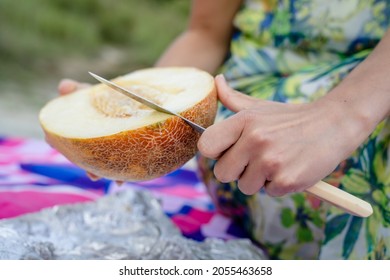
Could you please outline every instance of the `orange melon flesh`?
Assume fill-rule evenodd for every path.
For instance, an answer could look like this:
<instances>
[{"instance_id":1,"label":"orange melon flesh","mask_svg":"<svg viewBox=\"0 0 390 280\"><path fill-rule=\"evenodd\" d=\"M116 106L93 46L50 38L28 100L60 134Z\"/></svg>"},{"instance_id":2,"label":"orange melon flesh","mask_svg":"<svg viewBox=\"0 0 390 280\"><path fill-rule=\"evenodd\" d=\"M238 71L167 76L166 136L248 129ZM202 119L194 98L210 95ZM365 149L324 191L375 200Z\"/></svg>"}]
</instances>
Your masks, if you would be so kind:
<instances>
[{"instance_id":1,"label":"orange melon flesh","mask_svg":"<svg viewBox=\"0 0 390 280\"><path fill-rule=\"evenodd\" d=\"M197 142L200 135L178 117L169 115L155 111L101 84L86 89L80 90L68 95L55 98L47 103L40 111L39 120L45 134L46 141L71 161L87 171L97 176L119 181L141 181L153 179L167 174L182 166L197 153ZM217 94L213 77L206 72L194 68L177 67L173 68L154 68L139 70L112 80L114 82L137 93L174 112L179 114L204 127L210 126L214 121L217 109Z\"/></svg>"}]
</instances>

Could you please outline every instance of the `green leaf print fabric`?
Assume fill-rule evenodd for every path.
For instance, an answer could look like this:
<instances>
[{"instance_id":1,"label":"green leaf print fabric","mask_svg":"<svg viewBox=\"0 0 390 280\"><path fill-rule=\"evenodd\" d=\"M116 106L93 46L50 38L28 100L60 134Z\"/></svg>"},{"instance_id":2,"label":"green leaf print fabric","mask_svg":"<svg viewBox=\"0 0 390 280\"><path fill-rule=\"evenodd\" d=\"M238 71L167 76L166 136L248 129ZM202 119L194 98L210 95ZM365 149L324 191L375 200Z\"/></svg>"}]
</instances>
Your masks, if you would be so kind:
<instances>
[{"instance_id":1,"label":"green leaf print fabric","mask_svg":"<svg viewBox=\"0 0 390 280\"><path fill-rule=\"evenodd\" d=\"M299 103L314 101L327 93L334 87L359 63L366 58L384 34L389 26L390 8L390 1L358 0L289 0L247 1L236 17L235 24L237 30L232 39L231 52L221 70L233 88L252 96L280 102ZM299 193L277 198L269 197L264 193L260 192L252 196L243 195L237 188L235 183L224 184L217 181L212 172L215 162L199 157L200 172L215 202L221 211L241 222L255 241L267 250L271 258L278 259L390 259L390 120L386 119L381 123L367 140L325 180L335 186L345 190L371 203L375 213L367 219L355 217L305 194ZM233 114L221 105L217 121Z\"/></svg>"}]
</instances>

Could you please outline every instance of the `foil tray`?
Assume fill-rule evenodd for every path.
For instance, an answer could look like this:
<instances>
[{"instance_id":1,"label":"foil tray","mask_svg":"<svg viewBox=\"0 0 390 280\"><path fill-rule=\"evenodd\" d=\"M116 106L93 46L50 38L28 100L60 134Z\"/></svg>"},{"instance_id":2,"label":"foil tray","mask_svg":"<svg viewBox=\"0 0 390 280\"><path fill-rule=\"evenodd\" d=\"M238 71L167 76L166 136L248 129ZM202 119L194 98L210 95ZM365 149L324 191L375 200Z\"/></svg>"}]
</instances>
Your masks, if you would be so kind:
<instances>
[{"instance_id":1,"label":"foil tray","mask_svg":"<svg viewBox=\"0 0 390 280\"><path fill-rule=\"evenodd\" d=\"M82 203L59 206L48 208L38 212L0 221L0 259L12 260L17 259L102 259L156 259L160 260L173 259L266 259L265 254L248 239L235 239L226 241L215 238L207 238L203 243L183 237L181 233L163 212L158 200L147 191L133 190L125 190L105 196L93 202Z\"/></svg>"}]
</instances>

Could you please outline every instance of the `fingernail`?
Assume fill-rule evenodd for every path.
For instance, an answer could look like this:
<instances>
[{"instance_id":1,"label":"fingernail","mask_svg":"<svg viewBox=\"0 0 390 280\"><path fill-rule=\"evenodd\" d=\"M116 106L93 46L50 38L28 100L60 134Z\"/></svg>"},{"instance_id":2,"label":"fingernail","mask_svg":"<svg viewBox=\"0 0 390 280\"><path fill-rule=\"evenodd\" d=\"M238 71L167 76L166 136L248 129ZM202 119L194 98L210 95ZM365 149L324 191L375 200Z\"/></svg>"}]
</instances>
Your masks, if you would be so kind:
<instances>
[{"instance_id":1,"label":"fingernail","mask_svg":"<svg viewBox=\"0 0 390 280\"><path fill-rule=\"evenodd\" d=\"M216 79L220 79L224 81L225 83L226 81L226 80L223 74L221 73L217 75L216 78Z\"/></svg>"},{"instance_id":2,"label":"fingernail","mask_svg":"<svg viewBox=\"0 0 390 280\"><path fill-rule=\"evenodd\" d=\"M98 180L102 178L92 173L88 172L86 172L87 176L93 181L98 181Z\"/></svg>"},{"instance_id":3,"label":"fingernail","mask_svg":"<svg viewBox=\"0 0 390 280\"><path fill-rule=\"evenodd\" d=\"M76 85L73 81L68 79L65 79L61 81L58 87L60 92L63 92L68 93L74 91L76 89Z\"/></svg>"}]
</instances>

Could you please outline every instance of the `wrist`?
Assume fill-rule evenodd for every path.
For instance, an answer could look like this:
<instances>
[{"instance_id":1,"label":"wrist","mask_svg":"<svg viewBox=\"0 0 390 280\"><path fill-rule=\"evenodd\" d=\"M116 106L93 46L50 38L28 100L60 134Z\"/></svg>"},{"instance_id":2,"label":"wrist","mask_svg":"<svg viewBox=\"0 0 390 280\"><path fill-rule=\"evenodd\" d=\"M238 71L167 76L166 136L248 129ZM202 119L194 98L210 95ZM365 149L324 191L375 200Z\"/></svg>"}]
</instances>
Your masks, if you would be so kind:
<instances>
[{"instance_id":1,"label":"wrist","mask_svg":"<svg viewBox=\"0 0 390 280\"><path fill-rule=\"evenodd\" d=\"M342 159L346 158L356 150L372 132L378 123L377 119L370 111L365 108L364 103L359 100L346 98L345 89L340 87L334 89L325 96L317 101L317 106L322 107L322 110L328 114L324 117L328 118L330 128L332 131L335 143L335 147L339 147L335 152L339 153ZM336 129L332 129L333 126Z\"/></svg>"},{"instance_id":2,"label":"wrist","mask_svg":"<svg viewBox=\"0 0 390 280\"><path fill-rule=\"evenodd\" d=\"M368 136L375 128L378 124L390 115L390 83L383 79L377 80L375 76L364 67L360 68L358 67L351 74L323 98L331 101L339 108L343 111L347 118L356 123Z\"/></svg>"}]
</instances>

